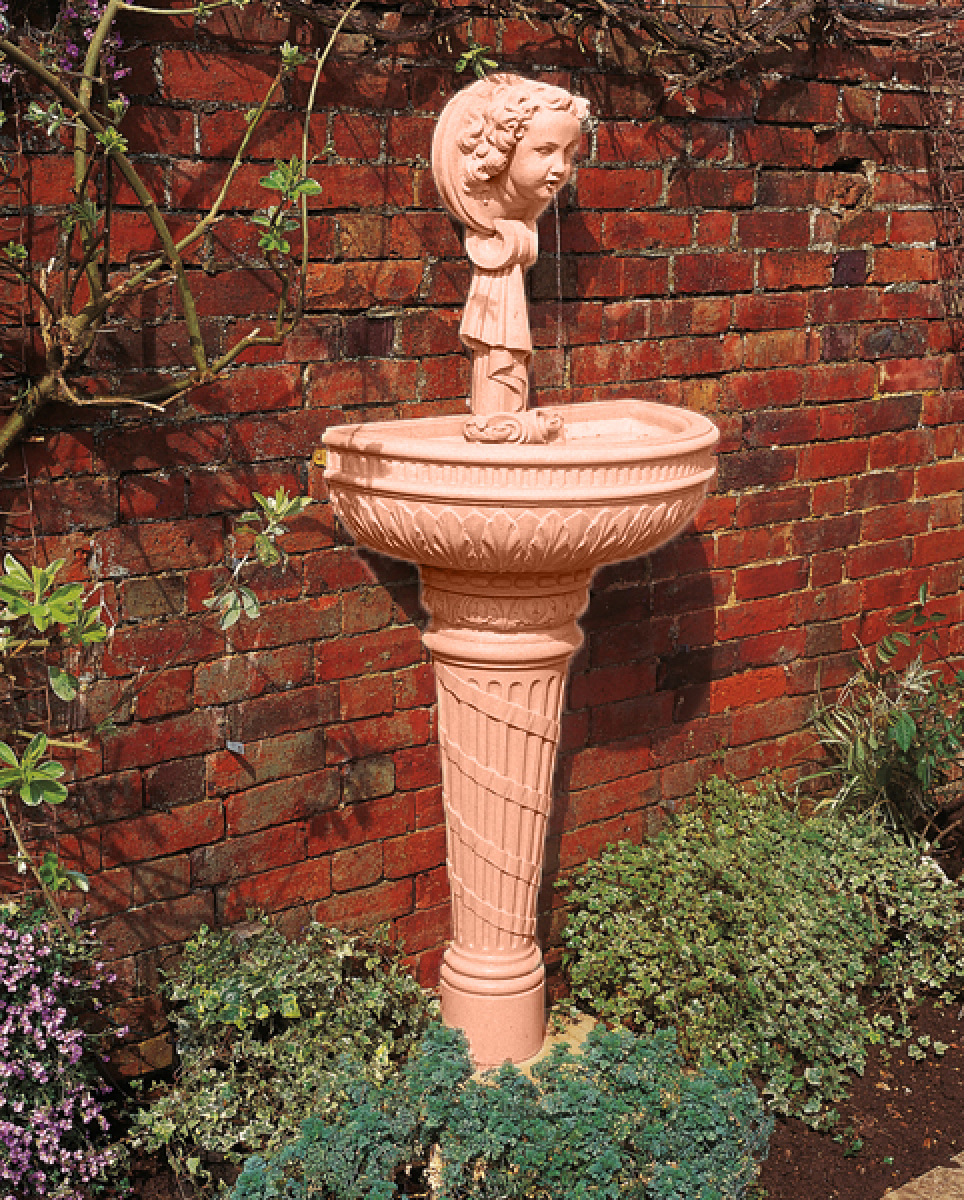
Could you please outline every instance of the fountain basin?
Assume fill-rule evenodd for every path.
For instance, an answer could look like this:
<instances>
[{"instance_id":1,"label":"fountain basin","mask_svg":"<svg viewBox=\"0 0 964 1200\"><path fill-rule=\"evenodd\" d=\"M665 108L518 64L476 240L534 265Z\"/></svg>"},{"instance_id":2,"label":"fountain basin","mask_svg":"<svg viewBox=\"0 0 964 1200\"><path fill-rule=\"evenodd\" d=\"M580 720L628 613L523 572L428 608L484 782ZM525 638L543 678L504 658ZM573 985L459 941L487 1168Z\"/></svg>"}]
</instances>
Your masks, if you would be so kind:
<instances>
[{"instance_id":1,"label":"fountain basin","mask_svg":"<svg viewBox=\"0 0 964 1200\"><path fill-rule=\"evenodd\" d=\"M328 462L326 474L335 513L361 543L390 556L449 570L519 574L584 571L649 552L671 539L693 519L715 475L714 449L720 437L715 426L700 413L642 401L611 401L538 411L564 417L564 438L544 445L466 442L461 415L333 427L324 434Z\"/></svg>"},{"instance_id":2,"label":"fountain basin","mask_svg":"<svg viewBox=\"0 0 964 1200\"><path fill-rule=\"evenodd\" d=\"M439 731L453 916L453 941L445 952L440 977L443 1020L465 1031L478 1067L525 1061L540 1050L545 1033L545 972L536 934L537 909L566 674L583 635L576 621L587 605L594 569L653 551L679 533L696 514L714 478L718 430L700 413L627 399L536 411L552 422L562 417L562 435L545 445L466 441L463 415L340 426L326 430L327 480L333 509L358 542L381 553L420 565L423 605L433 617L423 637L434 661L439 699Z\"/></svg>"}]
</instances>

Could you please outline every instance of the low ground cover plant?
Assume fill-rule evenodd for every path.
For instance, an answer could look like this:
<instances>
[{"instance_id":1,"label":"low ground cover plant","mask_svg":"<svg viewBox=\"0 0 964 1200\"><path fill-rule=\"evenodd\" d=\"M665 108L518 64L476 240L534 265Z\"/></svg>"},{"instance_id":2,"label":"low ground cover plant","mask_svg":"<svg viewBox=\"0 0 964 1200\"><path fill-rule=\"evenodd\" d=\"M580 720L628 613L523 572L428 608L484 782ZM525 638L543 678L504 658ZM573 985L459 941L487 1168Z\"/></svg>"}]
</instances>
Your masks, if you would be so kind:
<instances>
[{"instance_id":1,"label":"low ground cover plant","mask_svg":"<svg viewBox=\"0 0 964 1200\"><path fill-rule=\"evenodd\" d=\"M572 993L587 1010L645 1033L667 1025L677 1028L684 1059L694 1064L706 1053L723 1062L742 1062L761 1078L770 1110L799 1116L817 1128L833 1123L833 1102L846 1094L848 1071L861 1072L870 1044L909 1036L915 1007L926 997L946 1002L964 992L964 898L959 887L882 824L855 816L804 816L778 784L767 780L755 793L717 778L703 788L691 806L645 846L622 842L576 873L569 885L570 916L563 935Z\"/></svg>"},{"instance_id":2,"label":"low ground cover plant","mask_svg":"<svg viewBox=\"0 0 964 1200\"><path fill-rule=\"evenodd\" d=\"M755 1178L772 1128L757 1095L736 1070L708 1066L696 1073L685 1072L671 1030L644 1037L597 1027L579 1054L557 1045L549 1058L534 1067L531 1080L511 1064L474 1078L463 1034L436 1025L425 1034L414 1058L400 1072L378 1081L368 1080L351 1060L342 1060L342 1102L330 1117L307 1120L299 1137L273 1157L251 1157L235 1187L233 1200L301 1200L322 1196L340 1200L390 1200L437 1147L437 1170L433 1195L439 1200L554 1200L739 1200Z\"/></svg>"},{"instance_id":3,"label":"low ground cover plant","mask_svg":"<svg viewBox=\"0 0 964 1200\"><path fill-rule=\"evenodd\" d=\"M379 1081L409 1057L434 1013L434 1004L399 963L399 954L384 933L350 935L313 923L298 940L289 940L262 918L236 930L213 931L205 927L188 943L179 967L161 987L172 1005L178 1063L175 1082L160 1087L149 1104L134 1117L133 1146L153 1152L164 1149L174 1172L200 1189L217 1186L211 1162L239 1163L254 1151L271 1152L296 1136L304 1119L328 1114L339 1101L339 1059L350 1054L364 1080Z\"/></svg>"},{"instance_id":4,"label":"low ground cover plant","mask_svg":"<svg viewBox=\"0 0 964 1200\"><path fill-rule=\"evenodd\" d=\"M107 1090L96 1068L99 1040L79 1024L79 1012L100 1009L98 994L106 980L103 971L94 959L98 944L74 923L69 933L38 910L9 901L0 906L0 1092L0 1197L4 1200L36 1200L41 1197L59 1200L80 1200L90 1194L88 1189L115 1175L124 1157L120 1147L111 1142L105 1110Z\"/></svg>"}]
</instances>

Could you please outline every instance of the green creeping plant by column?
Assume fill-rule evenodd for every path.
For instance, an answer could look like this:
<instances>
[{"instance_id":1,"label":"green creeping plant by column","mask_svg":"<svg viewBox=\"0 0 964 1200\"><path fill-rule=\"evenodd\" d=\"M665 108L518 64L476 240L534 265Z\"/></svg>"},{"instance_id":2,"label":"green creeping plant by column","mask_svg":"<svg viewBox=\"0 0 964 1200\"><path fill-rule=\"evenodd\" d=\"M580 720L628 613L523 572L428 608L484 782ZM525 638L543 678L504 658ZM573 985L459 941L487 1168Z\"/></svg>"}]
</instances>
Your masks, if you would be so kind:
<instances>
[{"instance_id":1,"label":"green creeping plant by column","mask_svg":"<svg viewBox=\"0 0 964 1200\"><path fill-rule=\"evenodd\" d=\"M75 406L103 404L159 409L181 394L222 374L252 347L280 343L301 318L307 266L307 199L321 188L308 174L308 129L320 74L344 22L359 0L353 0L315 60L315 71L304 119L301 155L279 163L259 182L276 200L250 219L260 232L259 247L278 282L278 301L271 331L252 330L214 358L207 351L184 260L185 254L223 218L227 194L268 107L277 96L285 76L310 59L287 42L281 47L280 66L261 103L246 113L246 129L214 202L188 233L177 239L138 167L128 155L128 141L119 129L128 105L117 86L125 72L117 68L115 55L121 43L114 24L125 13L168 15L172 10L113 0L102 6L89 0L67 0L51 31L37 42L17 35L5 17L6 0L0 0L0 82L8 83L17 73L27 77L33 93L40 84L42 99L19 104L15 93L8 93L0 125L15 123L18 136L25 123L56 145L70 137L73 150L72 184L59 207L56 254L42 259L33 246L11 241L0 247L0 281L22 288L25 299L37 305L43 349L39 366L25 374L9 373L0 388L0 402L12 409L0 428L0 458L24 434L44 407L55 401ZM157 385L141 392L104 394L89 359L112 309L167 282L174 284L188 336L191 366L174 370ZM159 249L151 260L118 273L111 256L112 220L118 183L126 184L154 231ZM243 8L248 0L218 0L175 11L203 21L215 9L229 4ZM286 235L300 229L300 250L295 256ZM6 174L11 170L11 151L0 154ZM83 61L77 44L87 40Z\"/></svg>"}]
</instances>

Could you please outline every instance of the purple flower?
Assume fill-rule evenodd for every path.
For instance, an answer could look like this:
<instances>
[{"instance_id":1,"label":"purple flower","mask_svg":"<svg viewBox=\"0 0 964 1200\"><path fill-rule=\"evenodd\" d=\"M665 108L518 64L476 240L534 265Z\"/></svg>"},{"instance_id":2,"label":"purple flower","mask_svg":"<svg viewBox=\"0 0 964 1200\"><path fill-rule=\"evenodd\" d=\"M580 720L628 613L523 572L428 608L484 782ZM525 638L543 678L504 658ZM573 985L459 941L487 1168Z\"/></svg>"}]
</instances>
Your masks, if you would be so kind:
<instances>
[{"instance_id":1,"label":"purple flower","mask_svg":"<svg viewBox=\"0 0 964 1200\"><path fill-rule=\"evenodd\" d=\"M82 1185L103 1179L117 1156L104 1137L108 1126L102 1109L105 1091L86 1064L86 1035L70 1016L70 1006L99 981L83 976L84 954L58 931L24 912L20 929L15 919L0 923L0 949L8 988L0 993L0 1200L12 1194L19 1200L57 1196L59 1200L80 1200Z\"/></svg>"}]
</instances>

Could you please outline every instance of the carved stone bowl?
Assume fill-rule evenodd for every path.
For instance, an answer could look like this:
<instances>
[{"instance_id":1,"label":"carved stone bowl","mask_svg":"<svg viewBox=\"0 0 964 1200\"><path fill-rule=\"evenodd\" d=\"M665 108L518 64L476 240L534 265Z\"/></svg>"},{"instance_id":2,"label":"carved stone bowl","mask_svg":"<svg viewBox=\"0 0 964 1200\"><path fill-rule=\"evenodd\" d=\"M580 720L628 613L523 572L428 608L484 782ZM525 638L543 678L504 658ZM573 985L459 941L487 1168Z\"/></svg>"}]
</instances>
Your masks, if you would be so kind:
<instances>
[{"instance_id":1,"label":"carved stone bowl","mask_svg":"<svg viewBox=\"0 0 964 1200\"><path fill-rule=\"evenodd\" d=\"M535 575L590 571L600 566L651 552L681 531L696 514L715 475L714 450L720 434L702 414L654 403L624 399L537 411L563 417L563 436L547 444L489 443L465 440L465 417L453 416L338 426L326 431L327 477L333 509L359 543L387 555L447 571Z\"/></svg>"}]
</instances>

